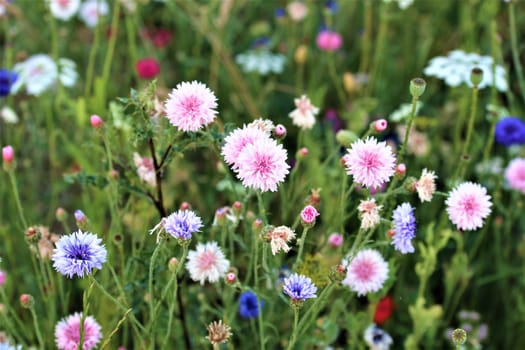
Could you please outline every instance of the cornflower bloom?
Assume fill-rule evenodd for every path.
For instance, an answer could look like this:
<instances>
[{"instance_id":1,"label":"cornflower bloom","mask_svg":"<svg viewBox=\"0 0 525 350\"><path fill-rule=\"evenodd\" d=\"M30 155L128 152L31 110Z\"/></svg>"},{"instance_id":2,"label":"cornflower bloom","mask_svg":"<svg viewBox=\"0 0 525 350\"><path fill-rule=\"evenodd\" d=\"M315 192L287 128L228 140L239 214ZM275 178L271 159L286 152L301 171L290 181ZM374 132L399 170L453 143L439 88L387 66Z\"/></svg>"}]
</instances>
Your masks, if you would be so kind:
<instances>
[{"instance_id":1,"label":"cornflower bloom","mask_svg":"<svg viewBox=\"0 0 525 350\"><path fill-rule=\"evenodd\" d=\"M371 199L364 201L362 199L358 207L359 215L361 222L361 228L366 230L367 229L373 228L378 225L380 221L380 217L379 213L383 206L381 205L377 205L375 199Z\"/></svg>"},{"instance_id":2,"label":"cornflower bloom","mask_svg":"<svg viewBox=\"0 0 525 350\"><path fill-rule=\"evenodd\" d=\"M77 13L80 6L80 0L50 0L50 10L53 16L58 19L65 21L69 20L73 16Z\"/></svg>"},{"instance_id":3,"label":"cornflower bloom","mask_svg":"<svg viewBox=\"0 0 525 350\"><path fill-rule=\"evenodd\" d=\"M395 233L392 242L396 250L400 251L402 254L411 253L415 251L411 241L416 236L416 220L414 216L414 208L408 203L401 203L393 212L393 216Z\"/></svg>"},{"instance_id":4,"label":"cornflower bloom","mask_svg":"<svg viewBox=\"0 0 525 350\"><path fill-rule=\"evenodd\" d=\"M367 344L370 348L370 350L388 350L393 342L391 336L383 330L374 324L372 324L365 330L364 335L364 339Z\"/></svg>"},{"instance_id":5,"label":"cornflower bloom","mask_svg":"<svg viewBox=\"0 0 525 350\"><path fill-rule=\"evenodd\" d=\"M194 281L199 281L203 286L206 280L207 280L211 283L217 282L221 278L225 276L230 266L230 262L225 257L222 251L215 241L204 243L198 243L196 249L197 250L191 250L188 254L188 260L186 264L186 268L190 274L190 278Z\"/></svg>"},{"instance_id":6,"label":"cornflower bloom","mask_svg":"<svg viewBox=\"0 0 525 350\"><path fill-rule=\"evenodd\" d=\"M314 106L313 106L310 100L306 95L303 95L299 98L294 99L296 109L292 111L289 115L292 118L293 124L303 129L311 129L315 123L315 115L317 115L320 109Z\"/></svg>"},{"instance_id":7,"label":"cornflower bloom","mask_svg":"<svg viewBox=\"0 0 525 350\"><path fill-rule=\"evenodd\" d=\"M516 158L510 162L505 171L505 178L512 189L518 190L525 194L525 158Z\"/></svg>"},{"instance_id":8,"label":"cornflower bloom","mask_svg":"<svg viewBox=\"0 0 525 350\"><path fill-rule=\"evenodd\" d=\"M317 287L312 283L311 279L303 275L299 275L295 273L290 276L284 280L283 290L292 300L292 302L298 302L303 301L310 298L316 298Z\"/></svg>"},{"instance_id":9,"label":"cornflower bloom","mask_svg":"<svg viewBox=\"0 0 525 350\"><path fill-rule=\"evenodd\" d=\"M344 241L343 235L338 233L331 233L328 239L328 243L331 244L329 245L335 248L340 247L343 243L343 239Z\"/></svg>"},{"instance_id":10,"label":"cornflower bloom","mask_svg":"<svg viewBox=\"0 0 525 350\"><path fill-rule=\"evenodd\" d=\"M478 184L470 182L466 182L457 186L449 193L448 198L445 203L447 206L447 212L452 223L454 223L459 230L474 230L483 227L483 220L491 213L491 209L492 204L490 200L491 196L487 195L486 188Z\"/></svg>"},{"instance_id":11,"label":"cornflower bloom","mask_svg":"<svg viewBox=\"0 0 525 350\"><path fill-rule=\"evenodd\" d=\"M351 260L348 266L346 278L342 282L343 285L349 286L351 290L357 292L358 296L366 295L367 293L379 291L387 279L389 271L388 263L386 262L378 251L371 249L366 249L358 252Z\"/></svg>"},{"instance_id":12,"label":"cornflower bloom","mask_svg":"<svg viewBox=\"0 0 525 350\"><path fill-rule=\"evenodd\" d=\"M80 325L82 314L80 313L76 313L65 318L58 322L55 328L55 338L56 344L59 350L77 350L80 343ZM82 347L83 350L89 350L95 348L102 338L101 327L92 316L87 316L84 321L84 337Z\"/></svg>"},{"instance_id":13,"label":"cornflower bloom","mask_svg":"<svg viewBox=\"0 0 525 350\"><path fill-rule=\"evenodd\" d=\"M239 302L239 315L243 318L247 319L254 318L258 316L260 312L260 308L262 308L264 304L262 300L259 300L256 294L250 291L245 291L240 295Z\"/></svg>"},{"instance_id":14,"label":"cornflower bloom","mask_svg":"<svg viewBox=\"0 0 525 350\"><path fill-rule=\"evenodd\" d=\"M320 50L324 51L333 52L338 50L342 46L343 42L342 36L338 33L334 31L328 30L323 30L318 33L316 40L317 45Z\"/></svg>"},{"instance_id":15,"label":"cornflower bloom","mask_svg":"<svg viewBox=\"0 0 525 350\"><path fill-rule=\"evenodd\" d=\"M191 239L193 233L199 232L201 227L203 227L201 218L196 215L193 211L189 210L179 210L173 213L163 220L163 225L164 229L167 233L176 238L180 240L187 240Z\"/></svg>"},{"instance_id":16,"label":"cornflower bloom","mask_svg":"<svg viewBox=\"0 0 525 350\"><path fill-rule=\"evenodd\" d=\"M83 2L80 8L79 16L84 22L88 27L92 28L96 27L100 17L108 15L109 11L109 6L105 0L88 0Z\"/></svg>"},{"instance_id":17,"label":"cornflower bloom","mask_svg":"<svg viewBox=\"0 0 525 350\"><path fill-rule=\"evenodd\" d=\"M295 238L295 232L287 226L280 226L273 228L267 232L266 237L270 242L272 252L273 256L281 250L286 253L291 249L287 243L291 241L291 240Z\"/></svg>"},{"instance_id":18,"label":"cornflower bloom","mask_svg":"<svg viewBox=\"0 0 525 350\"><path fill-rule=\"evenodd\" d=\"M232 335L230 326L222 323L222 319L218 321L215 321L209 324L207 328L209 334L205 337L210 341L211 344L216 345L227 342L229 338Z\"/></svg>"},{"instance_id":19,"label":"cornflower bloom","mask_svg":"<svg viewBox=\"0 0 525 350\"><path fill-rule=\"evenodd\" d=\"M496 123L495 130L495 141L503 146L508 147L514 145L521 145L525 144L525 122L519 118L510 116L507 116Z\"/></svg>"},{"instance_id":20,"label":"cornflower bloom","mask_svg":"<svg viewBox=\"0 0 525 350\"><path fill-rule=\"evenodd\" d=\"M302 223L306 226L311 226L315 225L316 217L320 215L316 208L311 205L307 205L301 212L300 214Z\"/></svg>"},{"instance_id":21,"label":"cornflower bloom","mask_svg":"<svg viewBox=\"0 0 525 350\"><path fill-rule=\"evenodd\" d=\"M437 177L433 171L428 171L427 169L423 169L421 177L417 180L415 184L415 188L417 192L421 202L426 202L424 201L430 202L434 193L436 189L435 181Z\"/></svg>"},{"instance_id":22,"label":"cornflower bloom","mask_svg":"<svg viewBox=\"0 0 525 350\"><path fill-rule=\"evenodd\" d=\"M257 127L245 126L242 128L238 128L234 130L225 138L225 142L221 150L221 154L222 154L226 163L231 166L232 170L236 171L239 167L238 162L239 155L244 148L249 144L260 142L258 141L269 139L269 137L266 132Z\"/></svg>"}]
</instances>

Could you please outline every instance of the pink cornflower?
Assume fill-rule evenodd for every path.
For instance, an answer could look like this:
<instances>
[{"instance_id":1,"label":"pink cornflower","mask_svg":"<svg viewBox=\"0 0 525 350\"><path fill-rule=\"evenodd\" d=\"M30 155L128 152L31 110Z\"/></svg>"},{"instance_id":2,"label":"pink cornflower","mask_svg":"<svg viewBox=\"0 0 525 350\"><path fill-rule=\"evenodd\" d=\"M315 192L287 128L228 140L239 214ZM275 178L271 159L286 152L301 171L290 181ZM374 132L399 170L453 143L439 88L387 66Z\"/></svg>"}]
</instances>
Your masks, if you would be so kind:
<instances>
[{"instance_id":1,"label":"pink cornflower","mask_svg":"<svg viewBox=\"0 0 525 350\"><path fill-rule=\"evenodd\" d=\"M364 201L362 199L358 207L359 215L361 222L361 228L366 230L367 229L373 228L378 225L380 221L380 217L379 213L383 206L381 205L377 205L375 199L371 199Z\"/></svg>"},{"instance_id":2,"label":"pink cornflower","mask_svg":"<svg viewBox=\"0 0 525 350\"><path fill-rule=\"evenodd\" d=\"M450 219L456 226L460 230L474 230L483 226L483 220L491 213L491 209L492 204L490 200L491 198L484 187L478 184L470 182L466 182L459 185L450 192L446 201L447 209L446 209Z\"/></svg>"},{"instance_id":3,"label":"pink cornflower","mask_svg":"<svg viewBox=\"0 0 525 350\"><path fill-rule=\"evenodd\" d=\"M316 39L316 43L320 50L324 51L333 52L338 50L342 45L343 41L342 36L338 33L334 31L326 30L322 30L324 31L319 32Z\"/></svg>"},{"instance_id":4,"label":"pink cornflower","mask_svg":"<svg viewBox=\"0 0 525 350\"><path fill-rule=\"evenodd\" d=\"M80 340L80 329L81 313L76 313L65 318L58 322L55 328L55 340L59 350L77 350ZM87 316L84 322L84 341L82 345L82 350L89 350L95 348L102 338L101 327L92 316Z\"/></svg>"},{"instance_id":5,"label":"pink cornflower","mask_svg":"<svg viewBox=\"0 0 525 350\"><path fill-rule=\"evenodd\" d=\"M133 155L134 163L137 169L137 174L142 181L147 183L154 188L156 185L156 178L153 160L151 157L141 157L136 151Z\"/></svg>"},{"instance_id":6,"label":"pink cornflower","mask_svg":"<svg viewBox=\"0 0 525 350\"><path fill-rule=\"evenodd\" d=\"M340 247L343 243L343 235L342 235L338 233L333 233L329 235L328 242L330 245L331 246L335 248Z\"/></svg>"},{"instance_id":7,"label":"pink cornflower","mask_svg":"<svg viewBox=\"0 0 525 350\"><path fill-rule=\"evenodd\" d=\"M423 169L421 177L417 180L415 184L415 188L422 203L423 202L430 202L434 193L436 189L435 181L437 177L433 171L428 171L427 169Z\"/></svg>"},{"instance_id":8,"label":"pink cornflower","mask_svg":"<svg viewBox=\"0 0 525 350\"><path fill-rule=\"evenodd\" d=\"M272 229L268 232L266 237L270 242L272 252L273 256L281 250L286 253L291 249L287 243L291 241L291 240L295 238L295 232L287 226L280 226Z\"/></svg>"},{"instance_id":9,"label":"pink cornflower","mask_svg":"<svg viewBox=\"0 0 525 350\"><path fill-rule=\"evenodd\" d=\"M160 71L160 66L158 61L154 58L146 57L148 58L143 58L138 60L135 66L139 78L144 79L152 79L156 77Z\"/></svg>"},{"instance_id":10,"label":"pink cornflower","mask_svg":"<svg viewBox=\"0 0 525 350\"><path fill-rule=\"evenodd\" d=\"M286 162L287 152L280 143L279 146L275 140L268 138L259 140L258 142L246 145L240 153L237 160L238 170L237 177L241 180L244 186L261 190L263 193L269 190L273 192L277 191L277 186L279 182L283 182L290 166Z\"/></svg>"},{"instance_id":11,"label":"pink cornflower","mask_svg":"<svg viewBox=\"0 0 525 350\"><path fill-rule=\"evenodd\" d=\"M315 115L317 115L320 109L314 106L313 106L310 100L306 95L303 95L299 98L294 99L296 109L292 111L289 115L292 118L293 124L303 129L311 129L315 123Z\"/></svg>"},{"instance_id":12,"label":"pink cornflower","mask_svg":"<svg viewBox=\"0 0 525 350\"><path fill-rule=\"evenodd\" d=\"M2 155L4 163L10 164L13 161L14 157L14 150L12 146L10 145L8 145L2 148Z\"/></svg>"},{"instance_id":13,"label":"pink cornflower","mask_svg":"<svg viewBox=\"0 0 525 350\"><path fill-rule=\"evenodd\" d=\"M376 292L380 290L387 279L389 271L388 263L386 262L378 251L371 249L366 249L358 252L355 257L351 260L347 270L347 276L341 283L348 286L360 296L364 295L371 292Z\"/></svg>"},{"instance_id":14,"label":"pink cornflower","mask_svg":"<svg viewBox=\"0 0 525 350\"><path fill-rule=\"evenodd\" d=\"M235 172L238 168L238 164L237 162L239 155L246 145L256 143L262 140L270 139L266 132L258 128L246 126L234 130L225 138L225 142L221 150L221 153L224 157L225 162L231 166Z\"/></svg>"},{"instance_id":15,"label":"pink cornflower","mask_svg":"<svg viewBox=\"0 0 525 350\"><path fill-rule=\"evenodd\" d=\"M354 181L368 188L374 188L379 187L388 181L395 171L395 167L396 159L392 151L391 147L384 142L378 142L376 138L372 137L368 137L364 141L360 139L356 140L348 151L348 156L344 158L347 173L353 175Z\"/></svg>"},{"instance_id":16,"label":"pink cornflower","mask_svg":"<svg viewBox=\"0 0 525 350\"><path fill-rule=\"evenodd\" d=\"M204 244L199 242L197 245L196 250L191 250L188 254L188 260L186 264L186 268L190 274L190 278L195 281L199 281L203 286L206 280L207 280L211 283L217 282L221 278L225 277L230 266L230 262L225 257L217 242L212 241Z\"/></svg>"},{"instance_id":17,"label":"pink cornflower","mask_svg":"<svg viewBox=\"0 0 525 350\"><path fill-rule=\"evenodd\" d=\"M196 81L179 83L170 93L165 103L167 117L172 125L185 132L192 131L196 131L213 121L216 115L217 99L213 92L204 84Z\"/></svg>"},{"instance_id":18,"label":"pink cornflower","mask_svg":"<svg viewBox=\"0 0 525 350\"><path fill-rule=\"evenodd\" d=\"M518 190L525 194L525 158L516 158L510 162L505 171L505 178L507 181L511 188Z\"/></svg>"},{"instance_id":19,"label":"pink cornflower","mask_svg":"<svg viewBox=\"0 0 525 350\"><path fill-rule=\"evenodd\" d=\"M311 205L307 205L301 212L301 215L300 213L302 223L308 225L312 225L315 223L316 217L320 215L316 208Z\"/></svg>"}]
</instances>

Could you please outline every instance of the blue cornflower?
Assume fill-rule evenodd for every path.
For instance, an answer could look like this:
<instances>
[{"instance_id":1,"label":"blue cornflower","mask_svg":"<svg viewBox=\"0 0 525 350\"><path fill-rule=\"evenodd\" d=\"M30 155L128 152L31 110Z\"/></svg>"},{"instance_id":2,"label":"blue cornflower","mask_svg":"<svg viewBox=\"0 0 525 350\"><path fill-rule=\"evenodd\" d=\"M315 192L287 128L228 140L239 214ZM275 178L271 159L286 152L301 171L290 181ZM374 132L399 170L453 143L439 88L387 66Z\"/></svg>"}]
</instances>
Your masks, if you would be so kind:
<instances>
[{"instance_id":1,"label":"blue cornflower","mask_svg":"<svg viewBox=\"0 0 525 350\"><path fill-rule=\"evenodd\" d=\"M525 122L519 118L510 116L508 116L498 121L495 127L495 141L507 147L514 145L521 145L525 144Z\"/></svg>"},{"instance_id":2,"label":"blue cornflower","mask_svg":"<svg viewBox=\"0 0 525 350\"><path fill-rule=\"evenodd\" d=\"M365 330L364 335L364 339L368 346L372 349L389 349L393 342L391 336L383 330L374 324L372 324Z\"/></svg>"},{"instance_id":3,"label":"blue cornflower","mask_svg":"<svg viewBox=\"0 0 525 350\"><path fill-rule=\"evenodd\" d=\"M414 214L414 208L408 203L402 203L393 211L393 215L395 234L392 243L395 247L395 249L404 254L409 253L413 253L415 250L411 241L416 236L416 220Z\"/></svg>"},{"instance_id":4,"label":"blue cornflower","mask_svg":"<svg viewBox=\"0 0 525 350\"><path fill-rule=\"evenodd\" d=\"M283 18L286 14L286 12L284 8L280 7L279 7L277 8L276 8L274 13L277 18Z\"/></svg>"},{"instance_id":5,"label":"blue cornflower","mask_svg":"<svg viewBox=\"0 0 525 350\"><path fill-rule=\"evenodd\" d=\"M258 316L260 311L259 304L261 305L261 310L265 303L261 300L259 301L256 294L250 291L245 291L240 295L239 302L239 313L241 317L246 318L254 318Z\"/></svg>"},{"instance_id":6,"label":"blue cornflower","mask_svg":"<svg viewBox=\"0 0 525 350\"><path fill-rule=\"evenodd\" d=\"M298 275L296 272L289 277L285 279L283 289L286 294L294 301L303 301L309 298L316 298L317 287L312 283L311 279L303 275Z\"/></svg>"},{"instance_id":7,"label":"blue cornflower","mask_svg":"<svg viewBox=\"0 0 525 350\"><path fill-rule=\"evenodd\" d=\"M56 244L56 248L52 257L53 262L53 267L61 274L71 278L75 275L81 278L86 274L90 274L93 268L102 269L102 264L106 262L107 251L104 245L101 244L102 240L92 233L79 231L68 235L62 236Z\"/></svg>"},{"instance_id":8,"label":"blue cornflower","mask_svg":"<svg viewBox=\"0 0 525 350\"><path fill-rule=\"evenodd\" d=\"M334 14L338 12L339 6L336 0L327 0L325 3L325 8L326 8L332 13L330 14Z\"/></svg>"},{"instance_id":9,"label":"blue cornflower","mask_svg":"<svg viewBox=\"0 0 525 350\"><path fill-rule=\"evenodd\" d=\"M201 227L203 226L201 218L196 215L193 211L189 210L179 210L173 213L166 218L163 225L166 232L174 237L178 239L185 240L191 239L193 233L199 232Z\"/></svg>"},{"instance_id":10,"label":"blue cornflower","mask_svg":"<svg viewBox=\"0 0 525 350\"><path fill-rule=\"evenodd\" d=\"M10 93L11 88L13 84L17 79L17 75L15 72L8 70L4 69L0 69L0 97L8 96Z\"/></svg>"}]
</instances>

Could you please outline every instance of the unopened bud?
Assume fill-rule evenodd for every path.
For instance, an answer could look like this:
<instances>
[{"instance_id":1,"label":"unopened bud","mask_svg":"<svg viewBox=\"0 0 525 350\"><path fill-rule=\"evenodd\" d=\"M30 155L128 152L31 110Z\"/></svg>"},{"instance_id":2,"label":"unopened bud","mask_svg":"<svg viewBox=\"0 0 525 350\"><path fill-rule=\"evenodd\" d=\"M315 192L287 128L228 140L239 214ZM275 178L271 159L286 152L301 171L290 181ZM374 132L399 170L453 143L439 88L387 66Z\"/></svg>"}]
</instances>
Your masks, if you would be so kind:
<instances>
[{"instance_id":1,"label":"unopened bud","mask_svg":"<svg viewBox=\"0 0 525 350\"><path fill-rule=\"evenodd\" d=\"M467 334L465 330L460 328L459 328L457 329L456 329L452 332L451 337L452 341L457 345L464 345L467 339Z\"/></svg>"},{"instance_id":2,"label":"unopened bud","mask_svg":"<svg viewBox=\"0 0 525 350\"><path fill-rule=\"evenodd\" d=\"M2 152L3 162L8 164L12 163L12 162L14 158L14 150L12 146L8 145L2 148Z\"/></svg>"},{"instance_id":3,"label":"unopened bud","mask_svg":"<svg viewBox=\"0 0 525 350\"><path fill-rule=\"evenodd\" d=\"M258 218L254 220L252 224L252 230L255 232L253 233L259 234L261 231L263 227L263 223L261 219Z\"/></svg>"},{"instance_id":4,"label":"unopened bud","mask_svg":"<svg viewBox=\"0 0 525 350\"><path fill-rule=\"evenodd\" d=\"M40 241L41 237L41 232L35 227L29 227L25 232L25 237L26 241L30 244L36 244Z\"/></svg>"},{"instance_id":5,"label":"unopened bud","mask_svg":"<svg viewBox=\"0 0 525 350\"><path fill-rule=\"evenodd\" d=\"M410 86L409 90L411 95L416 98L420 97L424 92L426 87L426 81L421 78L415 78L410 81Z\"/></svg>"},{"instance_id":6,"label":"unopened bud","mask_svg":"<svg viewBox=\"0 0 525 350\"><path fill-rule=\"evenodd\" d=\"M308 155L308 148L304 147L303 147L299 149L297 153L297 156L299 159L304 158Z\"/></svg>"},{"instance_id":7,"label":"unopened bud","mask_svg":"<svg viewBox=\"0 0 525 350\"><path fill-rule=\"evenodd\" d=\"M346 275L346 269L344 265L340 264L331 268L330 275L330 279L335 282L339 282L345 279Z\"/></svg>"},{"instance_id":8,"label":"unopened bud","mask_svg":"<svg viewBox=\"0 0 525 350\"><path fill-rule=\"evenodd\" d=\"M1 270L0 271L0 287L4 285L5 284L7 275L5 271Z\"/></svg>"},{"instance_id":9,"label":"unopened bud","mask_svg":"<svg viewBox=\"0 0 525 350\"><path fill-rule=\"evenodd\" d=\"M108 174L111 179L118 179L119 177L119 172L117 170L113 169L110 172L109 170L109 174Z\"/></svg>"},{"instance_id":10,"label":"unopened bud","mask_svg":"<svg viewBox=\"0 0 525 350\"><path fill-rule=\"evenodd\" d=\"M284 139L287 133L287 131L285 127L281 124L277 124L273 130L273 134L275 138L279 140Z\"/></svg>"},{"instance_id":11,"label":"unopened bud","mask_svg":"<svg viewBox=\"0 0 525 350\"><path fill-rule=\"evenodd\" d=\"M103 120L97 115L91 115L90 120L90 122L92 126L94 129L98 129L102 127L103 123Z\"/></svg>"},{"instance_id":12,"label":"unopened bud","mask_svg":"<svg viewBox=\"0 0 525 350\"><path fill-rule=\"evenodd\" d=\"M483 81L483 70L478 67L474 67L471 71L470 78L471 83L476 87Z\"/></svg>"},{"instance_id":13,"label":"unopened bud","mask_svg":"<svg viewBox=\"0 0 525 350\"><path fill-rule=\"evenodd\" d=\"M310 205L308 205L302 210L300 215L302 224L306 227L312 227L315 225L316 217L320 215L316 208Z\"/></svg>"},{"instance_id":14,"label":"unopened bud","mask_svg":"<svg viewBox=\"0 0 525 350\"><path fill-rule=\"evenodd\" d=\"M168 263L168 267L169 271L173 273L177 271L176 270L178 263L178 259L176 257L172 257L169 261Z\"/></svg>"},{"instance_id":15,"label":"unopened bud","mask_svg":"<svg viewBox=\"0 0 525 350\"><path fill-rule=\"evenodd\" d=\"M396 167L395 171L395 175L399 177L403 177L405 175L406 171L406 165L403 163L399 163Z\"/></svg>"},{"instance_id":16,"label":"unopened bud","mask_svg":"<svg viewBox=\"0 0 525 350\"><path fill-rule=\"evenodd\" d=\"M337 132L336 137L336 141L341 145L345 147L350 147L351 144L358 139L358 136L353 132L348 130L342 129Z\"/></svg>"},{"instance_id":17,"label":"unopened bud","mask_svg":"<svg viewBox=\"0 0 525 350\"><path fill-rule=\"evenodd\" d=\"M184 201L185 202L182 202L180 206L180 210L184 210L182 211L190 209L191 206L190 205L188 202Z\"/></svg>"},{"instance_id":18,"label":"unopened bud","mask_svg":"<svg viewBox=\"0 0 525 350\"><path fill-rule=\"evenodd\" d=\"M237 216L239 216L241 214L242 210L242 203L239 201L235 201L232 205L232 209L234 214Z\"/></svg>"},{"instance_id":19,"label":"unopened bud","mask_svg":"<svg viewBox=\"0 0 525 350\"><path fill-rule=\"evenodd\" d=\"M231 284L235 283L237 279L236 274L232 272L228 272L230 273L227 273L225 278L226 282L226 283Z\"/></svg>"},{"instance_id":20,"label":"unopened bud","mask_svg":"<svg viewBox=\"0 0 525 350\"><path fill-rule=\"evenodd\" d=\"M222 208L218 208L215 213L214 222L214 224L220 226L224 226L226 223L226 217L228 210L227 206Z\"/></svg>"},{"instance_id":21,"label":"unopened bud","mask_svg":"<svg viewBox=\"0 0 525 350\"><path fill-rule=\"evenodd\" d=\"M307 58L308 49L306 45L299 45L296 50L294 56L294 58L296 63L301 65L305 63Z\"/></svg>"},{"instance_id":22,"label":"unopened bud","mask_svg":"<svg viewBox=\"0 0 525 350\"><path fill-rule=\"evenodd\" d=\"M67 220L68 214L66 210L64 208L60 207L56 209L56 219L61 222L63 222Z\"/></svg>"},{"instance_id":23,"label":"unopened bud","mask_svg":"<svg viewBox=\"0 0 525 350\"><path fill-rule=\"evenodd\" d=\"M374 130L374 131L379 132L385 131L388 125L388 124L387 120L383 119L379 119L379 120L374 121L372 126Z\"/></svg>"},{"instance_id":24,"label":"unopened bud","mask_svg":"<svg viewBox=\"0 0 525 350\"><path fill-rule=\"evenodd\" d=\"M29 309L33 307L34 303L34 298L29 294L24 294L20 295L20 302L22 306L23 307Z\"/></svg>"},{"instance_id":25,"label":"unopened bud","mask_svg":"<svg viewBox=\"0 0 525 350\"><path fill-rule=\"evenodd\" d=\"M345 90L350 94L356 91L357 89L357 83L355 78L353 74L349 72L345 72L343 75L343 85Z\"/></svg>"},{"instance_id":26,"label":"unopened bud","mask_svg":"<svg viewBox=\"0 0 525 350\"><path fill-rule=\"evenodd\" d=\"M392 228L388 230L387 233L388 237L393 238L395 235L396 234L395 229Z\"/></svg>"},{"instance_id":27,"label":"unopened bud","mask_svg":"<svg viewBox=\"0 0 525 350\"><path fill-rule=\"evenodd\" d=\"M329 236L328 241L328 243L334 248L340 247L343 243L343 237L341 234L337 233L333 233Z\"/></svg>"},{"instance_id":28,"label":"unopened bud","mask_svg":"<svg viewBox=\"0 0 525 350\"><path fill-rule=\"evenodd\" d=\"M83 212L82 210L78 209L76 211L75 209L74 215L77 225L80 228L78 229L85 230L87 227L87 222L88 220L86 216Z\"/></svg>"}]
</instances>

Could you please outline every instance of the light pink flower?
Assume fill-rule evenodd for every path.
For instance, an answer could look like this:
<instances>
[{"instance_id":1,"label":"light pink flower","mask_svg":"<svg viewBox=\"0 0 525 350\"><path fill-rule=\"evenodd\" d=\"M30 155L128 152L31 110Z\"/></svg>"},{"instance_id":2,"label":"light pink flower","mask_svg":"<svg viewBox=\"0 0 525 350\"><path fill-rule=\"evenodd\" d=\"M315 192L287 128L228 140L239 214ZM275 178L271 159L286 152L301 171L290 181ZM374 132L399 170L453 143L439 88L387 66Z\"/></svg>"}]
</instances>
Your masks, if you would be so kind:
<instances>
[{"instance_id":1,"label":"light pink flower","mask_svg":"<svg viewBox=\"0 0 525 350\"><path fill-rule=\"evenodd\" d=\"M470 182L466 182L459 185L450 192L447 200L446 201L447 209L446 209L450 219L456 226L460 230L474 230L483 226L483 220L491 213L491 209L492 204L490 200L491 198L484 187L478 184Z\"/></svg>"},{"instance_id":2,"label":"light pink flower","mask_svg":"<svg viewBox=\"0 0 525 350\"><path fill-rule=\"evenodd\" d=\"M315 115L317 115L320 109L312 105L310 99L305 95L303 95L299 98L294 99L296 109L288 115L292 118L293 124L303 129L311 129L315 123Z\"/></svg>"},{"instance_id":3,"label":"light pink flower","mask_svg":"<svg viewBox=\"0 0 525 350\"><path fill-rule=\"evenodd\" d=\"M347 270L347 276L342 282L343 285L349 286L351 290L357 292L358 296L364 295L371 292L376 292L380 290L387 279L389 271L388 263L386 262L378 251L371 249L366 249L358 252L355 257L351 260Z\"/></svg>"},{"instance_id":4,"label":"light pink flower","mask_svg":"<svg viewBox=\"0 0 525 350\"><path fill-rule=\"evenodd\" d=\"M59 350L77 350L80 340L80 329L81 313L76 313L65 318L58 322L55 328L55 338L57 346ZM102 338L101 327L92 316L87 316L84 322L84 341L82 345L82 350L89 350L95 348Z\"/></svg>"},{"instance_id":5,"label":"light pink flower","mask_svg":"<svg viewBox=\"0 0 525 350\"><path fill-rule=\"evenodd\" d=\"M2 153L3 161L8 164L12 162L14 158L14 150L12 146L8 145L2 148Z\"/></svg>"},{"instance_id":6,"label":"light pink flower","mask_svg":"<svg viewBox=\"0 0 525 350\"><path fill-rule=\"evenodd\" d=\"M283 182L288 172L289 166L286 162L287 152L280 143L279 146L274 139L267 138L259 140L255 143L247 144L240 153L237 160L238 172L237 177L241 180L244 186L259 189L264 193L269 190L273 192L277 191L277 186L279 182Z\"/></svg>"},{"instance_id":7,"label":"light pink flower","mask_svg":"<svg viewBox=\"0 0 525 350\"><path fill-rule=\"evenodd\" d=\"M287 243L291 241L291 240L295 238L295 232L287 226L280 226L272 229L267 233L267 238L270 242L272 252L273 256L281 250L286 253L291 249Z\"/></svg>"},{"instance_id":8,"label":"light pink flower","mask_svg":"<svg viewBox=\"0 0 525 350\"><path fill-rule=\"evenodd\" d=\"M90 120L90 122L93 128L97 129L103 126L103 121L101 117L97 115L93 114L95 115L91 115Z\"/></svg>"},{"instance_id":9,"label":"light pink flower","mask_svg":"<svg viewBox=\"0 0 525 350\"><path fill-rule=\"evenodd\" d=\"M186 268L190 274L190 278L194 281L199 281L203 286L206 280L207 280L211 283L217 282L220 278L224 278L230 266L230 262L225 257L217 242L212 241L204 244L199 242L197 245L196 250L191 250L188 254L188 260L186 264Z\"/></svg>"},{"instance_id":10,"label":"light pink flower","mask_svg":"<svg viewBox=\"0 0 525 350\"><path fill-rule=\"evenodd\" d=\"M109 14L109 6L105 0L88 0L83 2L80 8L79 15L80 17L88 27L94 28L97 24L100 17L103 17Z\"/></svg>"},{"instance_id":11,"label":"light pink flower","mask_svg":"<svg viewBox=\"0 0 525 350\"><path fill-rule=\"evenodd\" d=\"M58 19L66 21L68 20L77 13L80 6L80 0L50 0L50 10L53 16Z\"/></svg>"},{"instance_id":12,"label":"light pink flower","mask_svg":"<svg viewBox=\"0 0 525 350\"><path fill-rule=\"evenodd\" d=\"M293 21L300 21L305 18L308 12L308 8L307 7L303 2L299 1L293 1L287 5L287 10L290 17Z\"/></svg>"},{"instance_id":13,"label":"light pink flower","mask_svg":"<svg viewBox=\"0 0 525 350\"><path fill-rule=\"evenodd\" d=\"M300 216L303 223L308 224L312 224L316 221L316 217L320 215L316 208L310 205L307 205L301 212Z\"/></svg>"},{"instance_id":14,"label":"light pink flower","mask_svg":"<svg viewBox=\"0 0 525 350\"><path fill-rule=\"evenodd\" d=\"M361 228L366 230L367 229L373 228L380 223L380 217L379 213L383 206L381 205L377 205L375 199L371 199L364 201L362 199L358 207L359 215L361 222Z\"/></svg>"},{"instance_id":15,"label":"light pink flower","mask_svg":"<svg viewBox=\"0 0 525 350\"><path fill-rule=\"evenodd\" d=\"M231 166L235 172L238 168L238 164L237 162L239 155L246 145L256 143L262 140L270 139L269 138L265 131L255 127L244 126L242 129L238 128L233 131L225 138L225 142L222 148L221 153L224 157L225 162Z\"/></svg>"},{"instance_id":16,"label":"light pink flower","mask_svg":"<svg viewBox=\"0 0 525 350\"><path fill-rule=\"evenodd\" d=\"M516 158L510 162L505 171L505 178L510 186L514 189L518 190L525 194L525 158Z\"/></svg>"},{"instance_id":17,"label":"light pink flower","mask_svg":"<svg viewBox=\"0 0 525 350\"><path fill-rule=\"evenodd\" d=\"M216 115L217 99L213 92L204 84L196 81L179 83L170 93L165 103L167 117L172 125L185 132L192 131L196 131L213 121Z\"/></svg>"},{"instance_id":18,"label":"light pink flower","mask_svg":"<svg viewBox=\"0 0 525 350\"><path fill-rule=\"evenodd\" d=\"M348 156L344 158L347 173L353 175L354 181L368 188L372 188L379 187L383 184L389 181L390 177L394 174L396 160L391 148L384 142L377 142L377 138L369 137L363 141L360 139L356 140L348 151Z\"/></svg>"},{"instance_id":19,"label":"light pink flower","mask_svg":"<svg viewBox=\"0 0 525 350\"><path fill-rule=\"evenodd\" d=\"M150 186L155 187L156 185L156 178L153 160L151 157L146 157L142 158L136 151L133 155L135 165L137 169L137 174L141 180L149 184Z\"/></svg>"},{"instance_id":20,"label":"light pink flower","mask_svg":"<svg viewBox=\"0 0 525 350\"><path fill-rule=\"evenodd\" d=\"M435 181L437 177L433 171L429 171L425 168L422 172L421 178L415 182L415 188L422 203L426 201L430 202L434 193L436 189Z\"/></svg>"},{"instance_id":21,"label":"light pink flower","mask_svg":"<svg viewBox=\"0 0 525 350\"><path fill-rule=\"evenodd\" d=\"M328 243L333 247L335 248L340 247L343 243L343 235L342 235L338 233L331 233L328 239Z\"/></svg>"}]
</instances>

